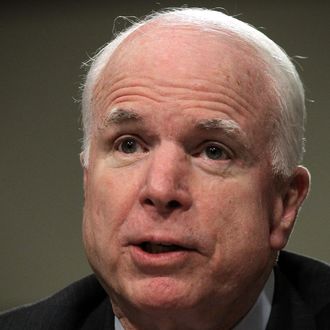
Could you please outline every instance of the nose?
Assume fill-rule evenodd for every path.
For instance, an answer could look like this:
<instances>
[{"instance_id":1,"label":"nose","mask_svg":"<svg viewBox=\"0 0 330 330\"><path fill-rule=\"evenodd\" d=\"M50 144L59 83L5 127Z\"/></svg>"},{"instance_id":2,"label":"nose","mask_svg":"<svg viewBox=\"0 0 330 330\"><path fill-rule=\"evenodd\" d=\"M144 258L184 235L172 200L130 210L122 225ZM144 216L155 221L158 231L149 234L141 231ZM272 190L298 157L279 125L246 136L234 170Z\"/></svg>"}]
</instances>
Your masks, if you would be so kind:
<instances>
[{"instance_id":1,"label":"nose","mask_svg":"<svg viewBox=\"0 0 330 330\"><path fill-rule=\"evenodd\" d=\"M157 212L159 215L167 216L173 212L184 211L188 210L192 204L192 197L189 188L189 175L190 171L189 160L185 153L180 147L173 144L170 144L161 146L150 155L148 166L146 172L144 183L140 193L140 203L145 209Z\"/></svg>"}]
</instances>

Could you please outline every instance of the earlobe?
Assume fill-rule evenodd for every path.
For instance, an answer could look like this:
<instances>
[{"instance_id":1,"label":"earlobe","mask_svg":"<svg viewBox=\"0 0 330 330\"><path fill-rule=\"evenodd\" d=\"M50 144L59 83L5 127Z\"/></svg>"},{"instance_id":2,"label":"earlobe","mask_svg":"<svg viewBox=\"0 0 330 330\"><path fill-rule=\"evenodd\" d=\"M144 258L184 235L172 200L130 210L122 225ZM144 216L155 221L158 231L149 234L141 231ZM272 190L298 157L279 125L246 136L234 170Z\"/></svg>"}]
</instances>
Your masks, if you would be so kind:
<instances>
[{"instance_id":1,"label":"earlobe","mask_svg":"<svg viewBox=\"0 0 330 330\"><path fill-rule=\"evenodd\" d=\"M281 195L280 199L275 207L274 217L270 234L270 241L271 247L275 250L280 250L284 248L287 243L294 226L294 224L300 208L303 202L308 194L310 185L310 175L308 170L302 166L298 166L294 171L294 172L285 185Z\"/></svg>"}]
</instances>

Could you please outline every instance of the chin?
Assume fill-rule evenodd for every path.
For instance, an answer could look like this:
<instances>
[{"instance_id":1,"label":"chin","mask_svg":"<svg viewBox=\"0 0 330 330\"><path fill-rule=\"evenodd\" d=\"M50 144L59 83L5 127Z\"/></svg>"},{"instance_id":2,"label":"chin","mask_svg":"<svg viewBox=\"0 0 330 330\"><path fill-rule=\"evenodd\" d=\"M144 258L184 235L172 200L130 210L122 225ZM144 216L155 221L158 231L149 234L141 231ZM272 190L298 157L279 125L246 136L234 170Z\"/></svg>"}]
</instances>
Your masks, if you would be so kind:
<instances>
[{"instance_id":1,"label":"chin","mask_svg":"<svg viewBox=\"0 0 330 330\"><path fill-rule=\"evenodd\" d=\"M150 279L144 279L138 282L135 287L129 298L130 301L135 302L136 306L144 309L155 310L161 309L161 311L180 308L189 308L189 306L194 304L192 297L191 286L179 280L168 277L162 277L154 277Z\"/></svg>"}]
</instances>

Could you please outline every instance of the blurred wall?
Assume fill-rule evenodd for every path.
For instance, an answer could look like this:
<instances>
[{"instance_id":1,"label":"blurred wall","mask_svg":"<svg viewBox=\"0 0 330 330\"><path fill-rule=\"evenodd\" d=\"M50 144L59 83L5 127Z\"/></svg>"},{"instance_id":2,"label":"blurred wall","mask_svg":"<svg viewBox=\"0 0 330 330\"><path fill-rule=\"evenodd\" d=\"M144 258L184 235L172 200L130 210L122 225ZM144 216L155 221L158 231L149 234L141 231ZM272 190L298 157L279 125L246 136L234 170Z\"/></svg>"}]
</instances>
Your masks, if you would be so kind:
<instances>
[{"instance_id":1,"label":"blurred wall","mask_svg":"<svg viewBox=\"0 0 330 330\"><path fill-rule=\"evenodd\" d=\"M119 15L143 15L168 6L181 6L188 2L191 6L223 7L230 13L260 28L284 48L291 56L300 55L308 57L297 61L307 92L308 119L306 165L311 171L313 179L312 192L303 209L288 249L330 262L329 235L330 231L329 174L330 163L329 66L329 21L330 3L325 1L209 1L114 1L100 2L72 1L66 4L59 2L46 3L2 5L0 16L1 50L1 114L0 211L0 255L1 261L0 310L42 298L90 272L83 253L80 230L82 202L82 173L79 163L80 141L81 137L79 107L75 100L79 98L79 86L84 72L79 65L112 37L113 19ZM120 30L124 21L118 21Z\"/></svg>"}]
</instances>

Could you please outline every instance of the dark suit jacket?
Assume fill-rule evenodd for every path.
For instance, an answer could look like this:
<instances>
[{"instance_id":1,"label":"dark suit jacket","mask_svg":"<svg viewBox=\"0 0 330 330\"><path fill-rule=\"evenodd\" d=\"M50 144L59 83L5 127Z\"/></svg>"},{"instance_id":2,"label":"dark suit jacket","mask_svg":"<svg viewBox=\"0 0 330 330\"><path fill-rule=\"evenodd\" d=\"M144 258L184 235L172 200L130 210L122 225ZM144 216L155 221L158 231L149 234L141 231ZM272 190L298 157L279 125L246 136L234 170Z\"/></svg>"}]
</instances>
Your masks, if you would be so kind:
<instances>
[{"instance_id":1,"label":"dark suit jacket","mask_svg":"<svg viewBox=\"0 0 330 330\"><path fill-rule=\"evenodd\" d=\"M308 258L285 252L281 252L278 264L275 268L275 289L272 309L267 330L330 330L330 267L320 262ZM46 299L31 305L24 306L0 315L0 330L7 330L114 330L114 315L107 295L94 276L94 274L73 284L54 295Z\"/></svg>"}]
</instances>

